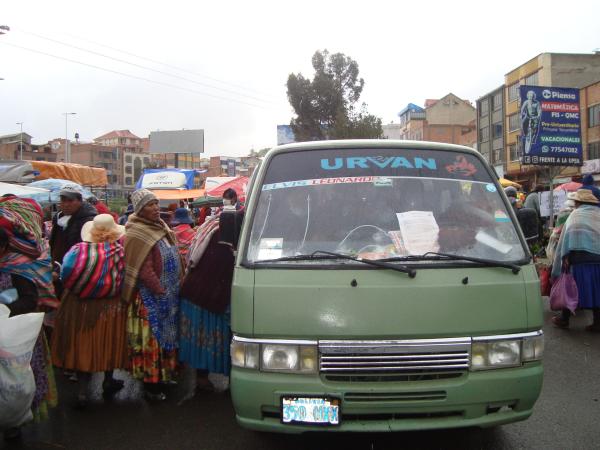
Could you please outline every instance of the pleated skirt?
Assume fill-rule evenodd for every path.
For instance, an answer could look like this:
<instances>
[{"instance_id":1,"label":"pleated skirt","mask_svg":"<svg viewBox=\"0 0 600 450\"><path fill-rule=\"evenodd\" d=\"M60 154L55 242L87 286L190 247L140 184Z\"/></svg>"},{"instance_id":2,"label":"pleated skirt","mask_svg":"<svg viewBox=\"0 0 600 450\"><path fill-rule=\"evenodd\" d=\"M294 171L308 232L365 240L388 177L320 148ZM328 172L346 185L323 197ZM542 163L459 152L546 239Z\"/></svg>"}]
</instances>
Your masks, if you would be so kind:
<instances>
[{"instance_id":1,"label":"pleated skirt","mask_svg":"<svg viewBox=\"0 0 600 450\"><path fill-rule=\"evenodd\" d=\"M64 292L56 317L54 329L52 336L52 360L54 365L64 369L85 372L98 372L128 367L127 339L126 334L127 305L123 304L119 297L100 299L81 299L68 291Z\"/></svg>"}]
</instances>

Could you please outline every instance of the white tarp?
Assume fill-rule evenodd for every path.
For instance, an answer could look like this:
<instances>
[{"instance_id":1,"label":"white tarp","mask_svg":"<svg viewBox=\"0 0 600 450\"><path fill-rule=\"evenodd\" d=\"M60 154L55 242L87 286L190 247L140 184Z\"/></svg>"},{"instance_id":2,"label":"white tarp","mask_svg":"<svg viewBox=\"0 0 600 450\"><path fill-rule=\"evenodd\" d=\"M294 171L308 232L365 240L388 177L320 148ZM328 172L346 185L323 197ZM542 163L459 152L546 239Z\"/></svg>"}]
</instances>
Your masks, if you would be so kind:
<instances>
[{"instance_id":1,"label":"white tarp","mask_svg":"<svg viewBox=\"0 0 600 450\"><path fill-rule=\"evenodd\" d=\"M17 196L27 196L33 194L42 194L50 192L46 189L26 186L1 182L0 182L0 196L7 194L13 194Z\"/></svg>"}]
</instances>

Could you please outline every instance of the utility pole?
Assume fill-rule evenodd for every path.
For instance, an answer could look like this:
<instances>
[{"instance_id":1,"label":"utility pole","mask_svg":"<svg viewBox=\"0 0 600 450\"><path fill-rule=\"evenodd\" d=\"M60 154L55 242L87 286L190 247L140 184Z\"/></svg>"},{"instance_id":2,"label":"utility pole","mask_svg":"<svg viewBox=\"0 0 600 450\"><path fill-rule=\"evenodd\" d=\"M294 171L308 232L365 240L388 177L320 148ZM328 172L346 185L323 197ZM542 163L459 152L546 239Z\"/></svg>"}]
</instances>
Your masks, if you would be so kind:
<instances>
[{"instance_id":1,"label":"utility pole","mask_svg":"<svg viewBox=\"0 0 600 450\"><path fill-rule=\"evenodd\" d=\"M68 116L71 115L75 115L78 113L72 112L66 112L62 114L65 116L65 141L66 139L65 146L65 161L68 163L72 162L71 161L70 148L68 134Z\"/></svg>"},{"instance_id":2,"label":"utility pole","mask_svg":"<svg viewBox=\"0 0 600 450\"><path fill-rule=\"evenodd\" d=\"M19 147L20 153L20 159L22 162L23 158L23 122L18 122L15 124L20 125L20 143Z\"/></svg>"}]
</instances>

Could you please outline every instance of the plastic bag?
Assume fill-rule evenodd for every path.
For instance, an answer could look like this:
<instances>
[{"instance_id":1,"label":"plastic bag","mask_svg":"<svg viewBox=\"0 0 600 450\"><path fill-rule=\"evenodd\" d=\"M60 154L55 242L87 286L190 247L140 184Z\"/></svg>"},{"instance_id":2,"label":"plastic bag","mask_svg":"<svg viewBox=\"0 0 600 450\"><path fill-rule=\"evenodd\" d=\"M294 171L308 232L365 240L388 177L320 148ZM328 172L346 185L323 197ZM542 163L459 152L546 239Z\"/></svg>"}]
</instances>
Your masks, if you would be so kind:
<instances>
[{"instance_id":1,"label":"plastic bag","mask_svg":"<svg viewBox=\"0 0 600 450\"><path fill-rule=\"evenodd\" d=\"M569 309L573 314L578 306L578 292L576 283L574 278L568 271L563 271L557 280L553 283L550 294L550 305L551 309L556 311L564 309Z\"/></svg>"},{"instance_id":2,"label":"plastic bag","mask_svg":"<svg viewBox=\"0 0 600 450\"><path fill-rule=\"evenodd\" d=\"M4 305L0 305L0 429L19 426L32 419L31 405L36 389L34 377L30 364L33 349L40 332L44 315L43 313L36 313L24 314L9 318L10 310Z\"/></svg>"},{"instance_id":3,"label":"plastic bag","mask_svg":"<svg viewBox=\"0 0 600 450\"><path fill-rule=\"evenodd\" d=\"M546 266L539 269L539 274L541 293L542 296L549 296L551 292L551 267Z\"/></svg>"}]
</instances>

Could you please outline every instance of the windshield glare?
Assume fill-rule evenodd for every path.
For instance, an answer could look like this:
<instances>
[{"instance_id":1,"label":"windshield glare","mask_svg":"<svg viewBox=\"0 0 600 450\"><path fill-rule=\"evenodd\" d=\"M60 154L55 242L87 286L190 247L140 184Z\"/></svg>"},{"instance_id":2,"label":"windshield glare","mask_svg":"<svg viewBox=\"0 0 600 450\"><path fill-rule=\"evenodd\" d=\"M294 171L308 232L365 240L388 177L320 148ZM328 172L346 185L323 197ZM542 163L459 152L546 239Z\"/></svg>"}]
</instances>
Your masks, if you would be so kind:
<instances>
[{"instance_id":1,"label":"windshield glare","mask_svg":"<svg viewBox=\"0 0 600 450\"><path fill-rule=\"evenodd\" d=\"M386 169L382 177L379 170L384 163L376 164L374 169L359 164L359 176L347 176L350 171L342 169L342 177L312 171L301 178L285 173L298 157L298 151L290 161L287 154L276 155L268 170L275 169L284 162L287 170L270 177L268 171L258 199L246 259L251 262L308 254L319 250L341 253L366 259L402 258L433 252L440 252L503 261L517 261L525 258L525 251L500 195L480 162L470 155L477 170L477 176L468 172L452 173L445 164L445 170L429 171L423 166L420 170ZM325 167L320 152L302 152L304 162L321 158L321 168ZM438 161L449 156L455 159L457 153L435 151ZM302 165L296 168L302 173Z\"/></svg>"}]
</instances>

